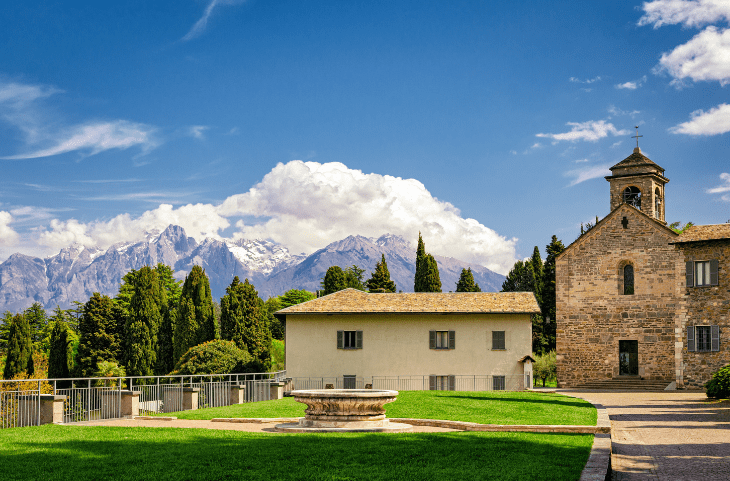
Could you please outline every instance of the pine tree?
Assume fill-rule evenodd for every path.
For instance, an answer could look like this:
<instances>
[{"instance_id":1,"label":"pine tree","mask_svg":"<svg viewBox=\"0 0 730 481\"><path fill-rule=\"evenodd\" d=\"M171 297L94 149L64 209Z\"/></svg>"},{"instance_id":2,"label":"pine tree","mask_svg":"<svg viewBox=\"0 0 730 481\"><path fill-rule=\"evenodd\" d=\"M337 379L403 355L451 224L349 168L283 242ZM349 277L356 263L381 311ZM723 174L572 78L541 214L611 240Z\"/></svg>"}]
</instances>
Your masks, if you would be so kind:
<instances>
[{"instance_id":1,"label":"pine tree","mask_svg":"<svg viewBox=\"0 0 730 481\"><path fill-rule=\"evenodd\" d=\"M113 312L113 300L96 292L84 306L84 311L79 323L80 335L77 358L76 374L80 377L92 376L97 369L98 361L116 361L121 349L120 340L116 333L116 319Z\"/></svg>"},{"instance_id":2,"label":"pine tree","mask_svg":"<svg viewBox=\"0 0 730 481\"><path fill-rule=\"evenodd\" d=\"M145 266L137 272L134 281L134 293L130 299L129 314L125 331L127 340L126 371L128 375L137 376L148 376L154 374L158 365L157 361L158 345L158 332L162 321L161 306L161 301L164 297L157 274L149 266Z\"/></svg>"},{"instance_id":3,"label":"pine tree","mask_svg":"<svg viewBox=\"0 0 730 481\"><path fill-rule=\"evenodd\" d=\"M524 262L520 260L515 263L513 267L507 275L502 286L502 292L534 292L534 288L535 282L531 268Z\"/></svg>"},{"instance_id":4,"label":"pine tree","mask_svg":"<svg viewBox=\"0 0 730 481\"><path fill-rule=\"evenodd\" d=\"M384 254L381 254L382 257L380 262L376 263L375 271L372 273L371 278L367 280L366 285L370 293L377 292L396 292L396 286L395 282L391 280Z\"/></svg>"},{"instance_id":5,"label":"pine tree","mask_svg":"<svg viewBox=\"0 0 730 481\"><path fill-rule=\"evenodd\" d=\"M470 268L466 269L462 269L461 275L459 280L456 285L456 292L481 292L479 285L474 280L473 274Z\"/></svg>"},{"instance_id":6,"label":"pine tree","mask_svg":"<svg viewBox=\"0 0 730 481\"><path fill-rule=\"evenodd\" d=\"M178 307L174 334L173 355L176 364L183 355L192 347L197 345L198 327L193 301L188 297L182 296Z\"/></svg>"},{"instance_id":7,"label":"pine tree","mask_svg":"<svg viewBox=\"0 0 730 481\"><path fill-rule=\"evenodd\" d=\"M324 277L322 284L324 291L323 295L328 295L347 288L347 279L343 270L338 266L330 266L328 269Z\"/></svg>"},{"instance_id":8,"label":"pine tree","mask_svg":"<svg viewBox=\"0 0 730 481\"><path fill-rule=\"evenodd\" d=\"M16 314L12 319L10 324L7 355L3 375L4 379L11 379L21 372L25 372L31 374L33 370L32 351L32 345L30 327L27 320L22 314Z\"/></svg>"},{"instance_id":9,"label":"pine tree","mask_svg":"<svg viewBox=\"0 0 730 481\"><path fill-rule=\"evenodd\" d=\"M49 321L44 308L39 302L34 302L30 307L24 310L23 314L28 322L31 334L31 339L35 350L38 350L40 344L43 338L43 332Z\"/></svg>"},{"instance_id":10,"label":"pine tree","mask_svg":"<svg viewBox=\"0 0 730 481\"><path fill-rule=\"evenodd\" d=\"M218 338L218 333L209 281L204 269L198 265L194 265L184 282L181 294L181 299L186 298L192 301L198 330L195 345Z\"/></svg>"},{"instance_id":11,"label":"pine tree","mask_svg":"<svg viewBox=\"0 0 730 481\"><path fill-rule=\"evenodd\" d=\"M356 265L352 265L352 266L345 269L344 271L346 282L346 287L364 291L365 289L363 282L363 278L365 270L360 268Z\"/></svg>"},{"instance_id":12,"label":"pine tree","mask_svg":"<svg viewBox=\"0 0 730 481\"><path fill-rule=\"evenodd\" d=\"M68 334L68 328L66 323L61 317L56 316L54 322L54 327L51 336L51 345L49 353L48 368L48 378L69 378L73 362L72 358L73 354L73 349ZM58 312L62 314L59 308Z\"/></svg>"},{"instance_id":13,"label":"pine tree","mask_svg":"<svg viewBox=\"0 0 730 481\"><path fill-rule=\"evenodd\" d=\"M223 339L233 341L242 350L249 352L260 364L260 369L268 369L270 363L271 335L266 320L266 312L264 302L259 298L254 286L246 279L244 283L240 283L239 279L235 276L231 285L227 287L226 294L221 300L221 334Z\"/></svg>"},{"instance_id":14,"label":"pine tree","mask_svg":"<svg viewBox=\"0 0 730 481\"><path fill-rule=\"evenodd\" d=\"M419 235L416 253L416 267L414 281L414 292L428 292L424 290L423 283L424 276L423 269L424 271L423 261L426 255L425 250L425 245L420 232L419 231Z\"/></svg>"}]
</instances>

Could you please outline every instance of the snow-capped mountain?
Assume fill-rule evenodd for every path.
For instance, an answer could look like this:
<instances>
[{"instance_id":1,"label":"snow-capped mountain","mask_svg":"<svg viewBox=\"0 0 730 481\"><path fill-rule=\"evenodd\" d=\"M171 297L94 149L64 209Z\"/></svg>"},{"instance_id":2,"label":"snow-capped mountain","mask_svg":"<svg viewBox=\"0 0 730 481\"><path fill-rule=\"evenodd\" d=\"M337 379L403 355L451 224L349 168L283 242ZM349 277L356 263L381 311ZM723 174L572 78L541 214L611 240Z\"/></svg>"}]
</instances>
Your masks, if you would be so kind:
<instances>
[{"instance_id":1,"label":"snow-capped mountain","mask_svg":"<svg viewBox=\"0 0 730 481\"><path fill-rule=\"evenodd\" d=\"M16 253L0 265L0 312L7 310L15 312L26 308L37 301L49 310L58 305L66 309L75 301L85 302L95 291L112 296L117 293L121 279L129 271L147 265L166 264L174 268L176 278L183 279L195 264L201 265L209 277L214 300L223 296L234 276L252 281L262 298L274 296L293 288L317 290L326 271L333 264L344 268L354 265L366 269L366 279L384 253L391 275L399 290L412 291L415 271L415 246L402 237L388 234L375 238L352 236L330 244L309 256L292 254L283 246L267 240L220 240L206 238L199 243L178 226L171 225L161 232L149 232L138 242L117 243L105 250L75 245L62 249L57 255L43 259ZM462 268L470 267L467 263L452 258L435 256L439 266L443 292L454 290ZM498 291L505 277L481 266L471 265L475 279L485 291Z\"/></svg>"}]
</instances>

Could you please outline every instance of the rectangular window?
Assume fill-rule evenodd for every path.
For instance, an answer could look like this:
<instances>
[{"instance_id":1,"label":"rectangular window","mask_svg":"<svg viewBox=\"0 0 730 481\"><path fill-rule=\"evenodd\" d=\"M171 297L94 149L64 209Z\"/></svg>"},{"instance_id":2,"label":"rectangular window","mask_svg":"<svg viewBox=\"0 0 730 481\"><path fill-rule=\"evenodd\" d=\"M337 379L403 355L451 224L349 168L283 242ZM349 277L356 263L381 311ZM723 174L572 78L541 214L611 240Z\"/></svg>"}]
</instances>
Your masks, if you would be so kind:
<instances>
[{"instance_id":1,"label":"rectangular window","mask_svg":"<svg viewBox=\"0 0 730 481\"><path fill-rule=\"evenodd\" d=\"M494 391L505 390L505 376L501 375L503 376L493 376L493 389Z\"/></svg>"},{"instance_id":2,"label":"rectangular window","mask_svg":"<svg viewBox=\"0 0 730 481\"><path fill-rule=\"evenodd\" d=\"M719 264L718 260L714 259L713 260L703 261L688 261L686 264L686 283L687 287L702 286L714 286L719 285L719 279L718 275L719 271Z\"/></svg>"},{"instance_id":3,"label":"rectangular window","mask_svg":"<svg viewBox=\"0 0 730 481\"><path fill-rule=\"evenodd\" d=\"M697 350L699 352L711 350L711 331L710 326L695 326L695 334Z\"/></svg>"},{"instance_id":4,"label":"rectangular window","mask_svg":"<svg viewBox=\"0 0 730 481\"><path fill-rule=\"evenodd\" d=\"M430 349L445 350L450 350L455 349L455 331L437 331L433 330L429 332L429 345Z\"/></svg>"},{"instance_id":5,"label":"rectangular window","mask_svg":"<svg viewBox=\"0 0 730 481\"><path fill-rule=\"evenodd\" d=\"M505 331L492 331L492 350L505 350L506 348Z\"/></svg>"},{"instance_id":6,"label":"rectangular window","mask_svg":"<svg viewBox=\"0 0 730 481\"><path fill-rule=\"evenodd\" d=\"M344 375L343 378L343 388L346 389L356 389L357 385L357 380L356 375Z\"/></svg>"},{"instance_id":7,"label":"rectangular window","mask_svg":"<svg viewBox=\"0 0 730 481\"><path fill-rule=\"evenodd\" d=\"M362 349L363 331L337 331L337 349Z\"/></svg>"},{"instance_id":8,"label":"rectangular window","mask_svg":"<svg viewBox=\"0 0 730 481\"><path fill-rule=\"evenodd\" d=\"M695 286L705 286L710 285L710 265L709 261L704 261L700 262L695 262Z\"/></svg>"},{"instance_id":9,"label":"rectangular window","mask_svg":"<svg viewBox=\"0 0 730 481\"><path fill-rule=\"evenodd\" d=\"M441 375L430 375L429 378L429 390L455 390L455 376L453 375L439 376Z\"/></svg>"}]
</instances>

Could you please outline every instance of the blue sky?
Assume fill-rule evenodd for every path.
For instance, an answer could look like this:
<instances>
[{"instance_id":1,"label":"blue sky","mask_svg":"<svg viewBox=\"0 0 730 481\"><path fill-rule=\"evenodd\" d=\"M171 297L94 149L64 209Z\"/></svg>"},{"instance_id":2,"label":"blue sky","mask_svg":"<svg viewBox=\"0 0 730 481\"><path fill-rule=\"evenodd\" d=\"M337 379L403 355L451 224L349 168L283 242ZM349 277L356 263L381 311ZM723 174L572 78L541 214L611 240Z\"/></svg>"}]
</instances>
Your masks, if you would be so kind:
<instances>
[{"instance_id":1,"label":"blue sky","mask_svg":"<svg viewBox=\"0 0 730 481\"><path fill-rule=\"evenodd\" d=\"M15 252L46 256L73 242L102 247L140 237L142 232L177 222L191 235L224 238L263 237L282 243L295 252L308 252L351 234L375 236L388 232L415 240L422 230L428 251L457 257L505 273L516 259L530 255L534 244L543 248L554 233L568 245L579 233L581 223L609 213L607 168L631 154L637 124L643 153L667 170L666 217L669 222L722 223L730 219L730 101L730 3L719 0L500 2L472 1L179 1L61 2L28 0L3 4L0 31L0 261Z\"/></svg>"}]
</instances>

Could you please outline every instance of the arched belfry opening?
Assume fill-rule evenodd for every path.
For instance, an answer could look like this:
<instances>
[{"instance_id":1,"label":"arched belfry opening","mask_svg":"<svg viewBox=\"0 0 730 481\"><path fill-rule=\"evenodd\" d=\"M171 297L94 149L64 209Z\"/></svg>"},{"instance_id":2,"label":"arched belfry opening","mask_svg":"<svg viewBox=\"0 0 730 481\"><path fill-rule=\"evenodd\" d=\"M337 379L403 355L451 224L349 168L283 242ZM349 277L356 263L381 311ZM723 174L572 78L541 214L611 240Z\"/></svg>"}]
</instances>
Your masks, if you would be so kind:
<instances>
[{"instance_id":1,"label":"arched belfry opening","mask_svg":"<svg viewBox=\"0 0 730 481\"><path fill-rule=\"evenodd\" d=\"M664 176L664 169L645 156L637 146L631 155L610 168L612 175L605 177L610 184L610 207L611 211L623 204L632 206L649 216L665 224L665 211L666 205L665 186L670 180Z\"/></svg>"},{"instance_id":2,"label":"arched belfry opening","mask_svg":"<svg viewBox=\"0 0 730 481\"><path fill-rule=\"evenodd\" d=\"M641 191L638 187L634 186L630 186L625 189L623 195L623 199L624 203L641 210L641 199L642 195Z\"/></svg>"}]
</instances>

